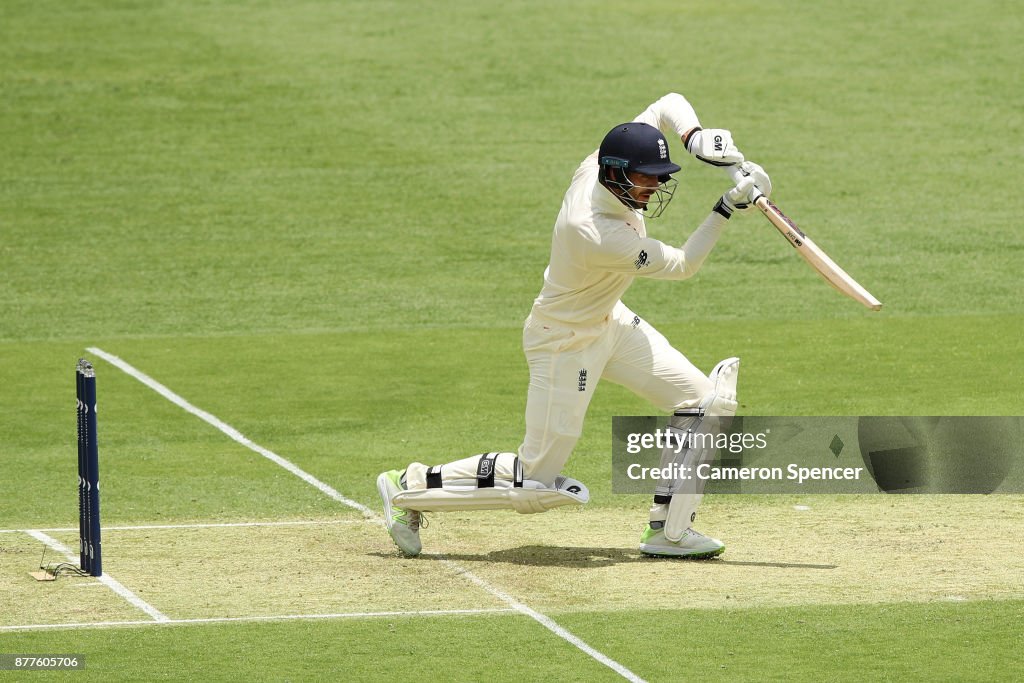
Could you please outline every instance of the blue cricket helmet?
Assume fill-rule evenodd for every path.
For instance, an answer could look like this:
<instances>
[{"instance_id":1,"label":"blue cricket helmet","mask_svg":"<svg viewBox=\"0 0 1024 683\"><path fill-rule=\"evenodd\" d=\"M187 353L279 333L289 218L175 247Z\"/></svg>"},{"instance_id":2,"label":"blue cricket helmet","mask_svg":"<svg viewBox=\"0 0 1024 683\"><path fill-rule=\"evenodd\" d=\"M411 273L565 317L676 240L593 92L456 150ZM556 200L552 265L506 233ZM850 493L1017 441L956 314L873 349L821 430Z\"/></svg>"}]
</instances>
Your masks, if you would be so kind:
<instances>
[{"instance_id":1,"label":"blue cricket helmet","mask_svg":"<svg viewBox=\"0 0 1024 683\"><path fill-rule=\"evenodd\" d=\"M645 123L631 122L618 125L605 136L599 149L599 162L602 167L606 166L659 177L674 174L682 168L671 161L667 142L659 129Z\"/></svg>"}]
</instances>

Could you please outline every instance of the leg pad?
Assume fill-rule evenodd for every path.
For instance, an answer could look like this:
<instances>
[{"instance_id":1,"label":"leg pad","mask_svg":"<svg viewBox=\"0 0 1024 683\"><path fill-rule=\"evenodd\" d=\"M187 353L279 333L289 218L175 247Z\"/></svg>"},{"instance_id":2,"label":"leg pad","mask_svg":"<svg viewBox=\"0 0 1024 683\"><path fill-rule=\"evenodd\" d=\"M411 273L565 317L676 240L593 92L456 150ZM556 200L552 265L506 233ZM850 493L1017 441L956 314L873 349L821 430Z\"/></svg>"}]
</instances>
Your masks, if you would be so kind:
<instances>
[{"instance_id":1,"label":"leg pad","mask_svg":"<svg viewBox=\"0 0 1024 683\"><path fill-rule=\"evenodd\" d=\"M714 390L703 398L699 407L690 414L677 413L671 426L683 435L690 434L714 436L726 425L737 409L737 384L739 359L734 357L721 361L709 376L714 385ZM702 499L705 481L695 479L682 483L672 483L668 492L660 487L658 491L663 502L665 493L671 493L664 530L665 537L673 542L679 542L695 520L697 509ZM699 463L712 461L716 453L715 448L688 448L682 452L682 463L690 468L688 472L695 473Z\"/></svg>"},{"instance_id":2,"label":"leg pad","mask_svg":"<svg viewBox=\"0 0 1024 683\"><path fill-rule=\"evenodd\" d=\"M555 481L555 487L551 488L532 480L524 479L518 487L514 481L495 479L492 486L479 487L475 481L462 484L445 482L443 487L401 491L394 497L392 504L401 508L425 512L459 511L501 509L511 509L524 514L543 512L556 507L586 504L589 500L589 491L583 483L560 475Z\"/></svg>"}]
</instances>

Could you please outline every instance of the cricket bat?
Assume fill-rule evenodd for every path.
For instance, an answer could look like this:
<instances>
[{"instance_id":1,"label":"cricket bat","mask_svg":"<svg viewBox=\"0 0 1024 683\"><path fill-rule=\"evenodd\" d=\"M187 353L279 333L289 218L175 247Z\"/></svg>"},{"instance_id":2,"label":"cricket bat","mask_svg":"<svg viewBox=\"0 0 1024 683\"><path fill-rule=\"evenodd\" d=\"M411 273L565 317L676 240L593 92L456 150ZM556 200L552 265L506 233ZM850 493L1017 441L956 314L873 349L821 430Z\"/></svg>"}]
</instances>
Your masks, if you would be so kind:
<instances>
[{"instance_id":1,"label":"cricket bat","mask_svg":"<svg viewBox=\"0 0 1024 683\"><path fill-rule=\"evenodd\" d=\"M787 216L772 202L762 195L757 198L754 203L771 223L790 243L805 260L831 285L841 293L877 312L881 309L882 303L878 300L839 266L819 247Z\"/></svg>"}]
</instances>

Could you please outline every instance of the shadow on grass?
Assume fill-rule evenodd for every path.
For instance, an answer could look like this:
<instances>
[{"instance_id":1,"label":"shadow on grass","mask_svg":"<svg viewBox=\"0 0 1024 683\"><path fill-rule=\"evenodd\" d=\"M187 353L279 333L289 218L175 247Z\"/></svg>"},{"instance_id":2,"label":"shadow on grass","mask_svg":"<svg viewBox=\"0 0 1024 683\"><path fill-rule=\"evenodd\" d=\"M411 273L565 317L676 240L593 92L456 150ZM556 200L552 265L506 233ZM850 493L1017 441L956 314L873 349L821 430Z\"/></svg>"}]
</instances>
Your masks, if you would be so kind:
<instances>
[{"instance_id":1,"label":"shadow on grass","mask_svg":"<svg viewBox=\"0 0 1024 683\"><path fill-rule=\"evenodd\" d=\"M723 558L693 559L645 556L638 551L619 548L567 547L536 545L529 545L478 554L436 553L425 553L419 556L419 560L449 560L459 562L496 562L529 566L581 568L599 568L626 563L649 562L699 562L708 566L720 565L781 568L805 570L809 569L832 570L838 565L797 563L734 561ZM391 557L389 553L370 553L380 557Z\"/></svg>"}]
</instances>

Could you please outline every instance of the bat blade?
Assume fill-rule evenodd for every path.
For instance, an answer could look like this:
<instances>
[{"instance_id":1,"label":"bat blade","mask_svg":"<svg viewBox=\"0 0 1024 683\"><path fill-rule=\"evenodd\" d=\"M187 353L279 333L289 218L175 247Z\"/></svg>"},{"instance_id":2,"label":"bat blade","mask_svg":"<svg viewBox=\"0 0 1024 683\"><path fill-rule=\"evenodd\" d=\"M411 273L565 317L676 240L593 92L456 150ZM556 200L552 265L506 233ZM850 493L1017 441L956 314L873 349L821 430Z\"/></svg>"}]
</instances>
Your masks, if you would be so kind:
<instances>
[{"instance_id":1,"label":"bat blade","mask_svg":"<svg viewBox=\"0 0 1024 683\"><path fill-rule=\"evenodd\" d=\"M790 243L812 268L817 272L831 285L841 293L859 302L874 311L879 311L882 307L882 303L840 267L819 247L785 214L772 202L762 195L754 202L769 221Z\"/></svg>"}]
</instances>

